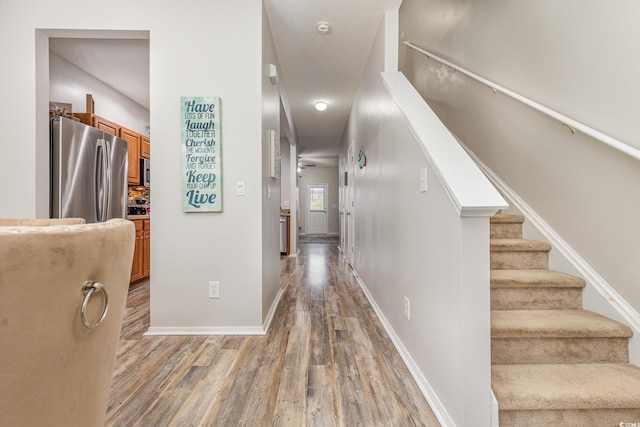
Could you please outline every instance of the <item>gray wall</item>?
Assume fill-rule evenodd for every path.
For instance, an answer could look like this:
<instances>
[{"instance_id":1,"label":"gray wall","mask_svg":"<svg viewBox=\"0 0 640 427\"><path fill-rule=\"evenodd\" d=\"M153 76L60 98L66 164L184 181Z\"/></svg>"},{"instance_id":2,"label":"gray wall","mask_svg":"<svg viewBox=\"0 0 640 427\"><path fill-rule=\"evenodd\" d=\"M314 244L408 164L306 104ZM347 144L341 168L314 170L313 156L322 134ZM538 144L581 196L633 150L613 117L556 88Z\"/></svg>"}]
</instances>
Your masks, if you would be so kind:
<instances>
[{"instance_id":1,"label":"gray wall","mask_svg":"<svg viewBox=\"0 0 640 427\"><path fill-rule=\"evenodd\" d=\"M640 131L637 114L640 109L640 56L628 48L638 43L637 18L640 14L640 3L629 0L610 2L553 1L519 2L456 0L404 0L400 10L400 29L406 40L442 56L484 77L632 145L640 148ZM636 218L640 207L640 162L579 133L573 135L562 124L492 91L401 45L400 67L450 129L530 206L613 288L636 310L640 310L640 288L637 283L640 272L640 223Z\"/></svg>"},{"instance_id":2,"label":"gray wall","mask_svg":"<svg viewBox=\"0 0 640 427\"><path fill-rule=\"evenodd\" d=\"M387 12L385 21L380 27L342 138L341 159L345 159L352 144L356 154L362 149L367 158L366 165L350 175L349 182L354 188L354 259L352 265L375 310L443 425L487 426L491 423L490 366L489 243L489 216L506 204L403 76L394 70L389 60L397 50L397 13ZM420 191L421 169L426 169L428 191ZM405 298L409 300L411 316L404 315Z\"/></svg>"}]
</instances>

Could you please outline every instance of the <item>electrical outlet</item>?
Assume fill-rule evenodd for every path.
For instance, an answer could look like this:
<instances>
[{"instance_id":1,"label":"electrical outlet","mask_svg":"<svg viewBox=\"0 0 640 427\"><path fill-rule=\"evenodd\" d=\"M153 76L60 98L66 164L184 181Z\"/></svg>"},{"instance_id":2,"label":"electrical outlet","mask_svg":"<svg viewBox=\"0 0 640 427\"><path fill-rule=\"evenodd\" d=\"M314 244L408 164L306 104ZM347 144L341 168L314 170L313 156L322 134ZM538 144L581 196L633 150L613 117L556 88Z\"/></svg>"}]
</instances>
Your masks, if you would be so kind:
<instances>
[{"instance_id":1,"label":"electrical outlet","mask_svg":"<svg viewBox=\"0 0 640 427\"><path fill-rule=\"evenodd\" d=\"M404 314L407 320L410 320L410 300L405 295L404 300Z\"/></svg>"},{"instance_id":2,"label":"electrical outlet","mask_svg":"<svg viewBox=\"0 0 640 427\"><path fill-rule=\"evenodd\" d=\"M211 299L220 298L220 282L218 281L210 281L209 284L209 298Z\"/></svg>"}]
</instances>

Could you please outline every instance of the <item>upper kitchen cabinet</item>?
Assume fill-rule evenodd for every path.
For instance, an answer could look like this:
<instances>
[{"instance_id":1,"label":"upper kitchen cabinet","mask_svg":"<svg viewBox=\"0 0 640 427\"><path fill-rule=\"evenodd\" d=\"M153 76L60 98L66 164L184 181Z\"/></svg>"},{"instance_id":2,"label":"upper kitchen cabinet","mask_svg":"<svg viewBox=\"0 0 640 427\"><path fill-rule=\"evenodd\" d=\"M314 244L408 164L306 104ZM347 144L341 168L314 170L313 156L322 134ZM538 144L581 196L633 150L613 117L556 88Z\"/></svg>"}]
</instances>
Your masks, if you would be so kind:
<instances>
[{"instance_id":1,"label":"upper kitchen cabinet","mask_svg":"<svg viewBox=\"0 0 640 427\"><path fill-rule=\"evenodd\" d=\"M141 136L140 147L140 157L146 158L149 159L150 157L150 141L149 137Z\"/></svg>"},{"instance_id":2,"label":"upper kitchen cabinet","mask_svg":"<svg viewBox=\"0 0 640 427\"><path fill-rule=\"evenodd\" d=\"M93 126L105 132L118 137L120 136L120 126L110 121L94 115L93 118Z\"/></svg>"},{"instance_id":3,"label":"upper kitchen cabinet","mask_svg":"<svg viewBox=\"0 0 640 427\"><path fill-rule=\"evenodd\" d=\"M140 181L140 172L139 163L140 153L141 135L124 127L121 127L119 137L128 142L128 183L134 185L139 185Z\"/></svg>"},{"instance_id":4,"label":"upper kitchen cabinet","mask_svg":"<svg viewBox=\"0 0 640 427\"><path fill-rule=\"evenodd\" d=\"M74 116L81 122L85 124L99 129L109 134L119 137L120 133L121 126L115 123L91 113L75 113Z\"/></svg>"}]
</instances>

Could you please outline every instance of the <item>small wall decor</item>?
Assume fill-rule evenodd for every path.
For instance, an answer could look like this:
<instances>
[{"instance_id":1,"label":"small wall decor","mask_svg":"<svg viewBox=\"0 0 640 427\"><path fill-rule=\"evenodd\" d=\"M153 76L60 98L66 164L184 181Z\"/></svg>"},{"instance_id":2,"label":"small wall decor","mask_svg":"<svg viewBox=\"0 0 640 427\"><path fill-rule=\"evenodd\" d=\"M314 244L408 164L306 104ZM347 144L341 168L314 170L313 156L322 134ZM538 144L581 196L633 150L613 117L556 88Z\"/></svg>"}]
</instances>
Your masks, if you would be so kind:
<instances>
[{"instance_id":1,"label":"small wall decor","mask_svg":"<svg viewBox=\"0 0 640 427\"><path fill-rule=\"evenodd\" d=\"M363 152L361 147L360 151L359 149L358 160L358 164L360 169L362 169L365 165L366 167L366 157Z\"/></svg>"},{"instance_id":2,"label":"small wall decor","mask_svg":"<svg viewBox=\"0 0 640 427\"><path fill-rule=\"evenodd\" d=\"M181 97L181 139L182 161L182 195L184 212L222 212L221 156L220 97Z\"/></svg>"},{"instance_id":3,"label":"small wall decor","mask_svg":"<svg viewBox=\"0 0 640 427\"><path fill-rule=\"evenodd\" d=\"M280 179L281 166L280 143L279 138L275 130L270 130L269 133L270 160L270 177L276 179Z\"/></svg>"}]
</instances>

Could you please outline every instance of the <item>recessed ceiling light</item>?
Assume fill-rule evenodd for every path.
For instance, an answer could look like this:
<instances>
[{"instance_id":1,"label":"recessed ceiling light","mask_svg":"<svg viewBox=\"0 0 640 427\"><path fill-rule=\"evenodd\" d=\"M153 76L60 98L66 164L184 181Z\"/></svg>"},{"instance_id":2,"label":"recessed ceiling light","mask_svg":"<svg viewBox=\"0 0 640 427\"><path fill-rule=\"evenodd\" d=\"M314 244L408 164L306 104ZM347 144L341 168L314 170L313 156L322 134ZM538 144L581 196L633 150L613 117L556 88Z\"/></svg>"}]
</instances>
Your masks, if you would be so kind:
<instances>
[{"instance_id":1,"label":"recessed ceiling light","mask_svg":"<svg viewBox=\"0 0 640 427\"><path fill-rule=\"evenodd\" d=\"M325 22L326 21L322 21L317 24L317 31L321 34L326 34L330 31L331 27L330 27L329 23Z\"/></svg>"},{"instance_id":2,"label":"recessed ceiling light","mask_svg":"<svg viewBox=\"0 0 640 427\"><path fill-rule=\"evenodd\" d=\"M321 111L323 111L327 109L328 105L326 102L320 101L318 102L316 102L314 106L315 106L316 110Z\"/></svg>"}]
</instances>

